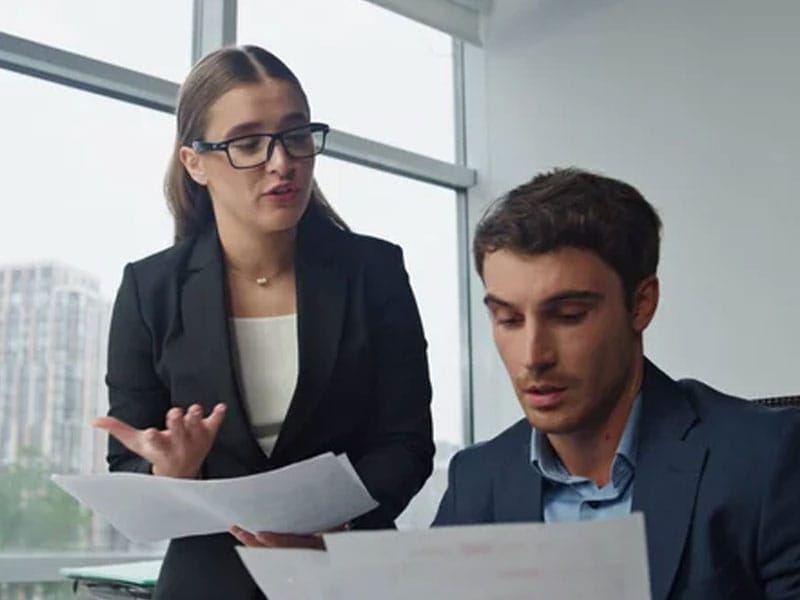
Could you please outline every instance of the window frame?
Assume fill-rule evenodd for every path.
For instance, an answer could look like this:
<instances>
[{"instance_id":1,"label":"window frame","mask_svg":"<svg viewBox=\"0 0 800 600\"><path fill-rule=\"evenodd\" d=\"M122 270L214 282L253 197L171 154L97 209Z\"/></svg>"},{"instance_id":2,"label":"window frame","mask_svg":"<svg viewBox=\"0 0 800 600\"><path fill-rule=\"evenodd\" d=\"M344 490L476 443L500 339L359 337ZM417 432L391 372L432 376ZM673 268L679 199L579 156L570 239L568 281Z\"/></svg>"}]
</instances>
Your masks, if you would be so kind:
<instances>
[{"instance_id":1,"label":"window frame","mask_svg":"<svg viewBox=\"0 0 800 600\"><path fill-rule=\"evenodd\" d=\"M477 183L476 171L467 166L465 96L464 41L453 37L453 60L456 163L447 162L332 128L323 154L334 158L450 189L456 193L458 243L460 347L461 365L460 375L463 407L463 437L465 445L473 442L472 378L470 308L471 263L469 246L470 224L475 218L469 211L469 192ZM179 87L178 83L27 39L0 32L0 68L162 112L174 114ZM35 583L65 580L59 574L59 568L66 565L87 565L157 559L164 553L103 551L59 552L33 552L0 553L0 583ZM235 43L237 0L194 0L191 50L193 62L211 50ZM405 15L476 44L478 28L466 19L473 18L478 22L479 12L473 11L468 15L462 1L448 6L450 0L437 0L431 13L437 17L430 20L421 14ZM396 3L371 0L378 5L402 14ZM447 15L457 15L458 25L447 26Z\"/></svg>"}]
</instances>

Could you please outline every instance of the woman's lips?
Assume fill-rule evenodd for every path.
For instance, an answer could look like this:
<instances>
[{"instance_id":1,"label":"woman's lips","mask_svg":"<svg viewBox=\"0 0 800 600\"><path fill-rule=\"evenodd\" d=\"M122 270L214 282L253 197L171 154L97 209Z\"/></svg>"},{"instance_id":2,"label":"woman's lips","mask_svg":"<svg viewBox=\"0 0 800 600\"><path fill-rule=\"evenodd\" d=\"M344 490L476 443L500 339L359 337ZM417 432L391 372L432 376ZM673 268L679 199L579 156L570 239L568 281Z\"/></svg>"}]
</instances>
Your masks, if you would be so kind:
<instances>
[{"instance_id":1,"label":"woman's lips","mask_svg":"<svg viewBox=\"0 0 800 600\"><path fill-rule=\"evenodd\" d=\"M291 203L295 199L297 192L297 188L291 187L287 187L283 188L279 188L265 193L260 196L267 201L272 203L281 204Z\"/></svg>"}]
</instances>

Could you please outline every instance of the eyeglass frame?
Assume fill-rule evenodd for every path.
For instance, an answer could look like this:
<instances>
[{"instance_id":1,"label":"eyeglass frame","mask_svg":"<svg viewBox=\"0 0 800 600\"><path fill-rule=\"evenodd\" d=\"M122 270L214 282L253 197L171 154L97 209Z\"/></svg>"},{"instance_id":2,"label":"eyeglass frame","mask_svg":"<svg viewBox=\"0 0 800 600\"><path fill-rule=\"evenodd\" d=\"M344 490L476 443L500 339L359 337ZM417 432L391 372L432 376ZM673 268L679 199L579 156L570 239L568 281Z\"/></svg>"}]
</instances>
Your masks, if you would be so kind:
<instances>
[{"instance_id":1,"label":"eyeglass frame","mask_svg":"<svg viewBox=\"0 0 800 600\"><path fill-rule=\"evenodd\" d=\"M279 141L287 156L294 159L310 158L319 154L324 150L327 136L330 131L330 125L320 122L311 122L303 125L296 126L276 132L268 133L253 133L238 136L217 142L210 142L203 140L194 140L191 144L191 148L198 153L204 153L212 151L224 151L232 168L237 169L250 169L262 166L268 162L274 153L275 146ZM235 165L229 151L229 145L237 141L253 137L269 137L270 141L267 147L266 156L262 162L244 167ZM288 150L283 139L289 133L310 127L311 133L322 132L322 141L318 150L309 155L295 156Z\"/></svg>"}]
</instances>

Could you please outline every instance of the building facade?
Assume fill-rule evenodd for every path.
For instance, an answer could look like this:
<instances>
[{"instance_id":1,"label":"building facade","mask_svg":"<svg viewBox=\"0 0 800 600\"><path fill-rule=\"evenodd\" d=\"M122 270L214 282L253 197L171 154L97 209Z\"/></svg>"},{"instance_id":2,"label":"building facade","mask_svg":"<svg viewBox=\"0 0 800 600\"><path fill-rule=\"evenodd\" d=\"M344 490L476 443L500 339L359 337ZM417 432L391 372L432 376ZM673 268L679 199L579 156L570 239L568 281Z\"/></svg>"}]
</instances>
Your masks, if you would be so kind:
<instances>
[{"instance_id":1,"label":"building facade","mask_svg":"<svg viewBox=\"0 0 800 600\"><path fill-rule=\"evenodd\" d=\"M96 471L102 469L105 440L87 424L92 417L105 412L108 401L103 380L110 302L101 296L99 280L88 273L52 261L26 264L0 265L0 414L0 465L23 464L32 458L42 457L55 472L72 473Z\"/></svg>"}]
</instances>

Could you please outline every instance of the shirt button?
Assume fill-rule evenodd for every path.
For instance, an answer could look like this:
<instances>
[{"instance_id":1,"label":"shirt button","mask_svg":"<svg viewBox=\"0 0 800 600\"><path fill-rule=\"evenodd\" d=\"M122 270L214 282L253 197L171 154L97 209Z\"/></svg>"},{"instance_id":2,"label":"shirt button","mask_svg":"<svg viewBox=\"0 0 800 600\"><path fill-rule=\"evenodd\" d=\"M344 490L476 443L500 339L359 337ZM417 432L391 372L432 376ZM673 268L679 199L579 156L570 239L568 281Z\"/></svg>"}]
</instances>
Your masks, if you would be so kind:
<instances>
[{"instance_id":1,"label":"shirt button","mask_svg":"<svg viewBox=\"0 0 800 600\"><path fill-rule=\"evenodd\" d=\"M595 510L599 509L601 504L600 501L592 500L594 501L588 501L587 503L589 507L593 510Z\"/></svg>"}]
</instances>

